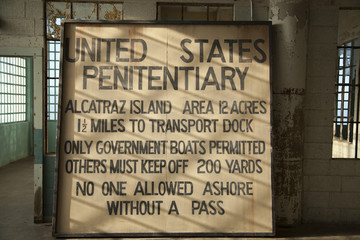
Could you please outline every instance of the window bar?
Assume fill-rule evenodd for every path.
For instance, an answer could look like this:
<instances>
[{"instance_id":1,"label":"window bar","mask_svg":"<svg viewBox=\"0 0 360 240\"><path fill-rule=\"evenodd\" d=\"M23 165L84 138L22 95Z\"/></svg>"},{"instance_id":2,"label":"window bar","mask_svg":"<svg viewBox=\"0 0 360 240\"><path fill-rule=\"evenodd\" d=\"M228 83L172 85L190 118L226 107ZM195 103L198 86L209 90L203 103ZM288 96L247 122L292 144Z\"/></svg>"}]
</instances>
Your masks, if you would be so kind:
<instances>
[{"instance_id":1,"label":"window bar","mask_svg":"<svg viewBox=\"0 0 360 240\"><path fill-rule=\"evenodd\" d=\"M344 86L342 86L341 88L340 97L341 95L340 106L340 117L341 121L340 128L340 139L344 139L343 133L344 123L345 120L343 115L344 111ZM342 62L342 65L344 69L346 57L346 51L344 51ZM341 78L342 78L342 83L345 84L345 69Z\"/></svg>"},{"instance_id":2,"label":"window bar","mask_svg":"<svg viewBox=\"0 0 360 240\"><path fill-rule=\"evenodd\" d=\"M357 158L358 152L358 144L359 136L358 138L359 130L359 112L360 96L360 92L358 87L357 89L357 98L356 115L356 122L355 120L356 126L355 143L355 158Z\"/></svg>"},{"instance_id":3,"label":"window bar","mask_svg":"<svg viewBox=\"0 0 360 240\"><path fill-rule=\"evenodd\" d=\"M0 123L21 122L27 120L26 116L27 112L26 110L27 94L27 84L26 77L27 75L25 59L21 58L5 57L0 57L0 74L2 78L0 80L0 96L1 100L0 109Z\"/></svg>"},{"instance_id":4,"label":"window bar","mask_svg":"<svg viewBox=\"0 0 360 240\"><path fill-rule=\"evenodd\" d=\"M349 108L351 99L350 92L351 81L350 80L350 75L349 78L346 74L343 74L343 79L344 87L342 88L343 94L343 108L342 113L346 127L346 135L344 139L350 142L350 128ZM346 70L348 67L346 64L346 63L348 56L348 52L345 50L344 49L345 55L345 56L343 60L344 61L343 66L344 66ZM346 117L345 114L346 110L347 112ZM348 77L348 81L346 81L347 77ZM346 105L347 103L347 108L345 107ZM345 96L347 96L346 100L345 97Z\"/></svg>"},{"instance_id":5,"label":"window bar","mask_svg":"<svg viewBox=\"0 0 360 240\"><path fill-rule=\"evenodd\" d=\"M335 127L335 131L337 131L337 127L339 132L339 133L338 137L340 138L342 137L341 132L342 121L339 117L341 117L341 98L339 101L339 95L341 94L339 90L339 85L341 84L342 86L343 82L343 79L342 81L343 76L341 74L341 83L339 83L339 81L340 75L338 74L337 83L340 84L336 86L336 104L335 113L335 117L334 121L336 125ZM341 61L342 61L341 57L338 51L338 66L340 62ZM338 72L340 71L340 65L339 68ZM340 112L340 116L339 115L339 110ZM341 122L338 121L340 120ZM334 133L336 134L336 132Z\"/></svg>"},{"instance_id":6,"label":"window bar","mask_svg":"<svg viewBox=\"0 0 360 240\"><path fill-rule=\"evenodd\" d=\"M340 49L338 48L343 48L344 50L347 49L360 49L360 46L341 46L336 48Z\"/></svg>"},{"instance_id":7,"label":"window bar","mask_svg":"<svg viewBox=\"0 0 360 240\"><path fill-rule=\"evenodd\" d=\"M356 125L355 147L355 158L358 158L358 148L359 142L358 144L359 138L359 127L360 103L360 91L359 87L356 88L357 92L357 97L356 114L356 119L355 121ZM359 49L360 47L356 47L358 48L352 48L353 55L355 57L351 60L353 61L355 60L356 52L357 51L353 51L353 49ZM354 77L356 78L356 71ZM354 83L357 85L358 85L358 83ZM357 70L360 70L360 66L359 69ZM351 63L354 64L354 62ZM356 70L356 67L355 68Z\"/></svg>"},{"instance_id":8,"label":"window bar","mask_svg":"<svg viewBox=\"0 0 360 240\"><path fill-rule=\"evenodd\" d=\"M356 106L353 103L353 101L355 101L353 93L354 89L354 85L355 83L353 80L353 75L352 68L354 61L353 51L351 48L350 57L350 67L349 65L350 70L349 87L349 118L350 116L349 123L349 129L348 131L353 133L354 114L351 114L352 108ZM352 137L351 142L353 142L353 134ZM357 155L356 153L355 155ZM356 147L356 144L355 145Z\"/></svg>"}]
</instances>

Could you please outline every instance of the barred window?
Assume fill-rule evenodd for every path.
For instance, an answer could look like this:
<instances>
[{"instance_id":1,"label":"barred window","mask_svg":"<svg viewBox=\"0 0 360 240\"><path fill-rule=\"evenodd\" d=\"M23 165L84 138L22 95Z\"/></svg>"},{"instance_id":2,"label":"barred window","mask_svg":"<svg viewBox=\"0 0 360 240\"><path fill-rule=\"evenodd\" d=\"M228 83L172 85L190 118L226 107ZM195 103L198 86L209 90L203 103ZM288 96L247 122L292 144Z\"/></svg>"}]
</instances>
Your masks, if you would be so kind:
<instances>
[{"instance_id":1,"label":"barred window","mask_svg":"<svg viewBox=\"0 0 360 240\"><path fill-rule=\"evenodd\" d=\"M58 93L59 87L59 77L60 55L60 41L50 40L48 42L48 52L47 83L47 112L48 120L56 120L57 118Z\"/></svg>"},{"instance_id":2,"label":"barred window","mask_svg":"<svg viewBox=\"0 0 360 240\"><path fill-rule=\"evenodd\" d=\"M27 82L26 59L18 57L0 57L0 120L0 124L26 121L27 111Z\"/></svg>"},{"instance_id":3,"label":"barred window","mask_svg":"<svg viewBox=\"0 0 360 240\"><path fill-rule=\"evenodd\" d=\"M358 158L359 142L359 83L357 79L357 60L358 62L357 50L359 49L357 41L351 41L338 47L338 75L336 85L336 95L334 119L334 134L333 157L340 158Z\"/></svg>"}]
</instances>

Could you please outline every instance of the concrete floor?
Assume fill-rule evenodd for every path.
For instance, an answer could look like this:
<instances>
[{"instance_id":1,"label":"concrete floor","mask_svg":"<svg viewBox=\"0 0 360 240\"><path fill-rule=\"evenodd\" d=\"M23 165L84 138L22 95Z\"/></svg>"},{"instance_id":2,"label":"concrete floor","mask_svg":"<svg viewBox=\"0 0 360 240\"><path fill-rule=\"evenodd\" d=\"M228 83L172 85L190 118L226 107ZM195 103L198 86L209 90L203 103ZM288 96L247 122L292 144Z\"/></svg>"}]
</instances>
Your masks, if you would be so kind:
<instances>
[{"instance_id":1,"label":"concrete floor","mask_svg":"<svg viewBox=\"0 0 360 240\"><path fill-rule=\"evenodd\" d=\"M13 240L22 239L31 240L54 239L51 233L52 229L51 224L33 224L33 202L34 198L33 187L33 158L26 158L7 165L0 168L0 240ZM360 240L360 225L338 225L309 224L291 228L277 228L277 237L269 239L286 239L307 240L319 239L322 240L353 239ZM268 239L270 238L237 238L240 239Z\"/></svg>"}]
</instances>

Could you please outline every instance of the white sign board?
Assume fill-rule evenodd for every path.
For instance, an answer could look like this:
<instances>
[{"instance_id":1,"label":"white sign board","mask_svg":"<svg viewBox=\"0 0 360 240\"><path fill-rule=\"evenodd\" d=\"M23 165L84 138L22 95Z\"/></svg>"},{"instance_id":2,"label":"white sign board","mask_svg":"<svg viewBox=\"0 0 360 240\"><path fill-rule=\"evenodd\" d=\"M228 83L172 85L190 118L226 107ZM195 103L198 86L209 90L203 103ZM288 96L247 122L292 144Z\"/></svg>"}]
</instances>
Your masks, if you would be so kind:
<instances>
[{"instance_id":1,"label":"white sign board","mask_svg":"<svg viewBox=\"0 0 360 240\"><path fill-rule=\"evenodd\" d=\"M274 234L273 217L271 153L271 109L269 37L270 23L259 23L165 24L126 22L122 23L76 22L65 22L62 46L62 66L57 165L58 175L57 180L54 235L59 236L210 236L269 235Z\"/></svg>"}]
</instances>

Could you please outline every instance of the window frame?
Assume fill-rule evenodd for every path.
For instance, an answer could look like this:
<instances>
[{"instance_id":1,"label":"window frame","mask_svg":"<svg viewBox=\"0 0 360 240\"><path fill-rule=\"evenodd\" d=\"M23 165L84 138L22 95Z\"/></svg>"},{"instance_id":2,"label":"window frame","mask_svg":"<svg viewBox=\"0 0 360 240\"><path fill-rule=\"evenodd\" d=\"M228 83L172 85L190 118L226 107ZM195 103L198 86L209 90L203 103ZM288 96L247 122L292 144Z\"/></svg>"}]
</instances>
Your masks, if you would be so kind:
<instances>
[{"instance_id":1,"label":"window frame","mask_svg":"<svg viewBox=\"0 0 360 240\"><path fill-rule=\"evenodd\" d=\"M30 90L31 86L31 78L30 73L31 61L27 57L15 56L5 56L1 55L0 59L4 58L4 61L0 60L0 64L4 63L4 67L6 67L5 72L0 71L5 76L10 76L12 81L14 76L17 82L7 82L4 79L0 80L0 85L4 84L4 89L3 90L11 88L11 93L8 92L0 95L0 108L7 109L3 114L0 110L0 124L12 124L26 122L30 122L30 98L31 94ZM2 120L2 116L6 116L4 123ZM17 72L19 67L22 71L21 73ZM21 66L18 60L22 61ZM16 119L18 115L21 119ZM4 104L3 100L8 101ZM19 92L20 88L24 89ZM7 107L4 107L6 103ZM12 111L15 109L17 111Z\"/></svg>"},{"instance_id":2,"label":"window frame","mask_svg":"<svg viewBox=\"0 0 360 240\"><path fill-rule=\"evenodd\" d=\"M354 157L343 156L339 157L333 155L333 159L343 158L346 159L359 159L359 153L360 111L360 90L359 73L360 69L357 49L360 49L359 41L360 39L354 39L343 44L337 47L338 58L337 59L337 78L335 84L335 97L333 125L333 149L335 139L340 142L349 144L348 147L354 150ZM347 59L349 59L350 63L346 63ZM343 52L341 58L340 51Z\"/></svg>"},{"instance_id":3,"label":"window frame","mask_svg":"<svg viewBox=\"0 0 360 240\"><path fill-rule=\"evenodd\" d=\"M232 9L232 21L234 21L234 4L230 3L224 3L220 4L214 3L199 3L185 2L187 3L181 2L157 2L156 11L156 20L159 21L173 21L171 20L166 20L160 19L160 14L159 7L164 6L176 6L181 7L181 19L177 20L173 20L176 21L213 21L209 19L209 11L211 7L231 7ZM207 20L190 20L184 19L184 11L185 7L206 7L207 11Z\"/></svg>"},{"instance_id":4,"label":"window frame","mask_svg":"<svg viewBox=\"0 0 360 240\"><path fill-rule=\"evenodd\" d=\"M49 121L58 121L58 103L59 85L50 86L50 87L54 87L55 94L48 94L53 90L49 89L49 80L53 80L58 83L60 82L60 59L55 59L58 60L58 70L59 75L54 77L49 77L49 47L48 45L49 41L52 41L60 46L61 37L49 35L49 17L53 17L53 24L59 25L60 22L56 23L60 19L80 19L78 18L74 18L74 4L94 4L96 7L95 20L99 20L100 12L101 11L99 6L104 5L121 5L121 10L117 9L115 11L121 11L118 20L123 20L124 13L123 8L123 1L99 1L91 0L87 1L79 0L72 0L68 1L64 0L44 0L44 14L45 18L44 23L44 34L45 32L44 41L45 50L44 65L45 69L44 70L44 101L45 99L44 108L44 114L45 140L45 144L44 148L46 154L51 154L55 153L55 148L53 151L49 150L49 128L48 130ZM63 12L62 14L59 10L57 13L58 17L50 15L48 17L48 9L49 3L54 3L58 4L63 3L66 5L69 5L69 13ZM49 105L49 96L56 100ZM61 31L52 31L52 33L57 33ZM49 119L50 116L54 117L54 119ZM54 71L57 71L57 68L55 67ZM60 50L58 54L60 57ZM48 111L50 110L56 110L54 111Z\"/></svg>"}]
</instances>

